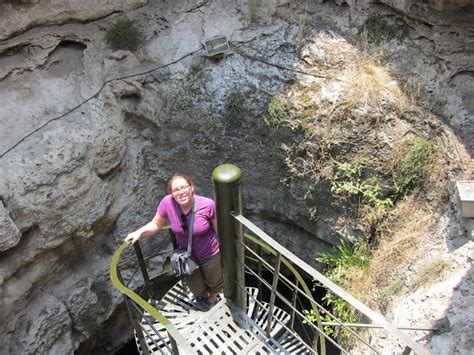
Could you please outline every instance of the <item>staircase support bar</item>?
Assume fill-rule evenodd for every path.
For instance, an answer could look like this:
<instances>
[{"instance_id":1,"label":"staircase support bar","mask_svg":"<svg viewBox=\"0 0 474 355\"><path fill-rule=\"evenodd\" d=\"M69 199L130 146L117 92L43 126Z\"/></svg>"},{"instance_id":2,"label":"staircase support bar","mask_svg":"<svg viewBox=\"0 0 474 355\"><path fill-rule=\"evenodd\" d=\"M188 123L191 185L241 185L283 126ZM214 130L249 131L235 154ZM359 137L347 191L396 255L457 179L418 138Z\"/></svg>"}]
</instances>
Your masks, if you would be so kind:
<instances>
[{"instance_id":1,"label":"staircase support bar","mask_svg":"<svg viewBox=\"0 0 474 355\"><path fill-rule=\"evenodd\" d=\"M150 287L150 281L148 273L147 268L144 261L143 254L140 247L138 240L137 242L133 244L134 249L136 254L138 263L140 267L144 281L144 285L147 293L148 298L151 300L153 297Z\"/></svg>"},{"instance_id":2,"label":"staircase support bar","mask_svg":"<svg viewBox=\"0 0 474 355\"><path fill-rule=\"evenodd\" d=\"M274 270L270 299L269 307L269 311L267 323L267 336L270 336L271 325L273 320L273 312L276 296L279 276L281 263L281 254L277 252L276 266L275 264Z\"/></svg>"}]
</instances>

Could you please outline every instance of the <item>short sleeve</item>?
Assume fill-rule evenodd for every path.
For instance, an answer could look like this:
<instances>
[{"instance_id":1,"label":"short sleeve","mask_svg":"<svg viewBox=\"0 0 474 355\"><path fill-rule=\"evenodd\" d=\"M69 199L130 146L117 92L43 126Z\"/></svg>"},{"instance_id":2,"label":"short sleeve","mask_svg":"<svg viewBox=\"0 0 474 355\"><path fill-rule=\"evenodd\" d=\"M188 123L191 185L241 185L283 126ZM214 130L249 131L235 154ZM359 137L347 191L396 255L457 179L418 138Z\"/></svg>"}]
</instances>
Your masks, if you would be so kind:
<instances>
[{"instance_id":1,"label":"short sleeve","mask_svg":"<svg viewBox=\"0 0 474 355\"><path fill-rule=\"evenodd\" d=\"M212 220L216 218L216 205L214 200L209 200L211 201L209 205L209 218Z\"/></svg>"},{"instance_id":2,"label":"short sleeve","mask_svg":"<svg viewBox=\"0 0 474 355\"><path fill-rule=\"evenodd\" d=\"M157 213L162 217L167 219L168 217L168 209L170 204L169 197L171 197L167 195L161 200L157 208Z\"/></svg>"}]
</instances>

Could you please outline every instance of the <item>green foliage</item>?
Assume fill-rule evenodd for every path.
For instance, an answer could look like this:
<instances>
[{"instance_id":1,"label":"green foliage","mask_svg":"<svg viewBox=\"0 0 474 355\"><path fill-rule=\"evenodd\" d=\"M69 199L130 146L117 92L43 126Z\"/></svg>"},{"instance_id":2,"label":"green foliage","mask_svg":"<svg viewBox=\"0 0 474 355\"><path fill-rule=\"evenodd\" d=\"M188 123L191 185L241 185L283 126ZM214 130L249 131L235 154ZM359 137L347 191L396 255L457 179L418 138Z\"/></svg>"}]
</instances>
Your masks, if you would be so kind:
<instances>
[{"instance_id":1,"label":"green foliage","mask_svg":"<svg viewBox=\"0 0 474 355\"><path fill-rule=\"evenodd\" d=\"M324 301L326 302L327 306L332 307L332 314L336 317L344 324L355 323L356 321L352 307L338 296L330 292L325 296ZM347 329L342 327L338 327L324 326L324 331L328 336L332 336L336 338L338 343L347 346L349 339L350 333ZM333 316L326 314L322 318L322 322L334 322Z\"/></svg>"},{"instance_id":2,"label":"green foliage","mask_svg":"<svg viewBox=\"0 0 474 355\"><path fill-rule=\"evenodd\" d=\"M312 309L308 310L303 310L303 315L304 313L305 317L303 320L303 324L307 324L309 323L316 322L317 320L317 313L313 310L315 309Z\"/></svg>"},{"instance_id":3,"label":"green foliage","mask_svg":"<svg viewBox=\"0 0 474 355\"><path fill-rule=\"evenodd\" d=\"M433 142L423 137L417 137L407 144L407 146L397 160L393 172L393 187L394 195L397 197L404 193L408 189L412 187L423 183L429 172L429 167L431 164L435 149Z\"/></svg>"},{"instance_id":4,"label":"green foliage","mask_svg":"<svg viewBox=\"0 0 474 355\"><path fill-rule=\"evenodd\" d=\"M367 245L364 243L357 244L353 246L347 244L343 240L335 249L335 255L326 252L320 253L316 260L329 266L326 274L330 279L336 283L341 284L346 273L355 268L363 270L367 270L370 265L371 253ZM331 308L332 314L344 323L353 323L356 321L354 309L340 297L329 291L323 298L327 306ZM340 327L324 327L326 334L336 337L340 343L348 343L349 332L347 329ZM323 315L323 321L328 322L334 322L334 319L328 314Z\"/></svg>"},{"instance_id":5,"label":"green foliage","mask_svg":"<svg viewBox=\"0 0 474 355\"><path fill-rule=\"evenodd\" d=\"M327 265L329 269L327 275L335 282L340 282L344 273L351 268L355 267L366 270L370 264L370 250L365 243L356 244L352 246L347 244L342 240L339 245L335 247L335 255L327 252L321 253L316 257L316 260Z\"/></svg>"},{"instance_id":6,"label":"green foliage","mask_svg":"<svg viewBox=\"0 0 474 355\"><path fill-rule=\"evenodd\" d=\"M114 23L111 27L107 29L106 34L106 42L112 49L117 50L127 50L134 51L138 49L142 44L143 40L143 36L141 32L136 28L132 20L128 19L122 19Z\"/></svg>"},{"instance_id":7,"label":"green foliage","mask_svg":"<svg viewBox=\"0 0 474 355\"><path fill-rule=\"evenodd\" d=\"M277 127L282 123L288 121L290 113L290 109L289 105L284 102L280 97L274 96L269 103L267 108L267 112L264 118L265 122L270 125Z\"/></svg>"},{"instance_id":8,"label":"green foliage","mask_svg":"<svg viewBox=\"0 0 474 355\"><path fill-rule=\"evenodd\" d=\"M351 163L347 162L343 163L336 162L336 171L333 178L331 180L332 186L332 190L335 194L342 195L360 195L371 204L376 207L393 207L393 202L390 198L381 199L381 187L378 179L376 176L366 179L362 179L362 174L365 163L361 160L356 160Z\"/></svg>"},{"instance_id":9,"label":"green foliage","mask_svg":"<svg viewBox=\"0 0 474 355\"><path fill-rule=\"evenodd\" d=\"M340 196L360 196L373 207L380 208L389 208L394 206L394 202L411 188L418 186L422 186L429 175L433 164L435 149L433 142L423 137L416 137L394 153L395 159L391 167L392 179L392 183L386 186L386 190L392 190L391 198L383 198L382 193L382 186L377 175L369 178L364 178L363 175L365 164L363 160L355 160L351 162L335 162L335 171L332 177L330 177L331 187L333 193Z\"/></svg>"}]
</instances>

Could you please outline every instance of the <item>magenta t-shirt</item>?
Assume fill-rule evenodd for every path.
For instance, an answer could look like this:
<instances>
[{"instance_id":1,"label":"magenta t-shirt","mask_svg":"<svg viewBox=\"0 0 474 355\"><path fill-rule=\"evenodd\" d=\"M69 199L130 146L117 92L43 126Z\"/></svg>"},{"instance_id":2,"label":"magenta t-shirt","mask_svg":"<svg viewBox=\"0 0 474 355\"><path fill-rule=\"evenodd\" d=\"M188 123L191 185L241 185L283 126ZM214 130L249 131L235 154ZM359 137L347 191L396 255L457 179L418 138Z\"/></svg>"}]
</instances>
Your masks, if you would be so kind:
<instances>
[{"instance_id":1,"label":"magenta t-shirt","mask_svg":"<svg viewBox=\"0 0 474 355\"><path fill-rule=\"evenodd\" d=\"M219 242L217 234L213 227L212 222L216 215L216 211L215 202L211 199L198 195L194 195L195 207L195 218L193 228L192 255L201 261L209 258L219 253ZM173 232L176 236L179 248L187 249L188 237L188 231L183 231L180 219L182 212L180 208L171 195L166 195L160 202L157 209L157 213L162 217L167 219ZM189 225L191 213L190 211L186 216Z\"/></svg>"}]
</instances>

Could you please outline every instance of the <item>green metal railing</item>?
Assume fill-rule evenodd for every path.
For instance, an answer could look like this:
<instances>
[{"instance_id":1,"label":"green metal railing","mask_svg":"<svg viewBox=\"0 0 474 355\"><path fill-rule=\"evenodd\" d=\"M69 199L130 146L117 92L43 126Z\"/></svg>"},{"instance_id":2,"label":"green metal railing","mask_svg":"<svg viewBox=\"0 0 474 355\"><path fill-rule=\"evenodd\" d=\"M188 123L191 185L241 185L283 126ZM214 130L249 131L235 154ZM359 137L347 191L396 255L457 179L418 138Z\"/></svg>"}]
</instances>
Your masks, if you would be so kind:
<instances>
[{"instance_id":1,"label":"green metal railing","mask_svg":"<svg viewBox=\"0 0 474 355\"><path fill-rule=\"evenodd\" d=\"M154 319L161 323L165 327L168 332L170 339L172 339L171 344L170 353L177 352L176 343L179 343L181 348L188 354L195 354L195 352L191 347L178 329L157 309L147 300L144 299L141 295L125 285L119 266L119 261L123 252L129 245L124 242L115 253L110 264L110 276L113 284L124 296L127 307L142 349L147 354L146 338L144 340L142 321L148 319L145 315L145 311ZM141 253L137 253L138 262L142 267L143 257L140 258ZM143 273L144 269L142 268L143 277L146 281L148 272Z\"/></svg>"}]
</instances>

